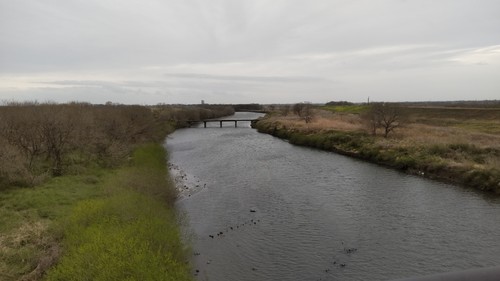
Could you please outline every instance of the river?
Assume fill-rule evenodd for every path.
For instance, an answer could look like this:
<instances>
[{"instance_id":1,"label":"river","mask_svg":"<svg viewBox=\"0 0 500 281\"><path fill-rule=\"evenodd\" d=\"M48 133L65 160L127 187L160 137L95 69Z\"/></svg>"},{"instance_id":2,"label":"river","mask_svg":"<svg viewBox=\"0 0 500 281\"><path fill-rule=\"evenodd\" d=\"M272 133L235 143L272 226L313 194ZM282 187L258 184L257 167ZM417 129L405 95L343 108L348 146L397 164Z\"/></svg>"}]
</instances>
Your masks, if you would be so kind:
<instances>
[{"instance_id":1,"label":"river","mask_svg":"<svg viewBox=\"0 0 500 281\"><path fill-rule=\"evenodd\" d=\"M292 145L287 142L251 129L249 124L224 123L224 128L219 128L219 123L209 123L209 128L191 128L178 130L168 137L165 144L170 154L171 169L183 183L183 192L176 205L186 216L188 238L193 248L193 272L198 280L224 281L309 280L386 280L466 269L498 265L500 261L500 199L460 187L432 181L336 154ZM241 119L252 118L262 115L255 113L236 113L232 118Z\"/></svg>"}]
</instances>

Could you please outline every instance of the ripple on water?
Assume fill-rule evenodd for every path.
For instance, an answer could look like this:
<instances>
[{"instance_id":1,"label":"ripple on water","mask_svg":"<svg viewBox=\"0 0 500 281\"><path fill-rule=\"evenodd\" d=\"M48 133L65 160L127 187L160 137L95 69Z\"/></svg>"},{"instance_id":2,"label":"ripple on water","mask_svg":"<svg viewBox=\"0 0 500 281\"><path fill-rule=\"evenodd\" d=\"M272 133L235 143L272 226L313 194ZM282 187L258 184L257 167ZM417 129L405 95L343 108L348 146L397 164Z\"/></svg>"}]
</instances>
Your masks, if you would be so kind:
<instances>
[{"instance_id":1,"label":"ripple on water","mask_svg":"<svg viewBox=\"0 0 500 281\"><path fill-rule=\"evenodd\" d=\"M250 129L212 128L206 130L201 128L176 131L167 141L171 163L179 166L186 174L195 176L210 187L177 204L188 214L190 226L196 237L193 242L193 249L201 254L193 257L195 267L199 270L199 280L377 280L386 280L475 267L495 266L500 257L500 242L494 234L500 232L500 200L452 186L434 182L334 154L293 146L283 141ZM346 253L345 249L356 248L355 252Z\"/></svg>"}]
</instances>

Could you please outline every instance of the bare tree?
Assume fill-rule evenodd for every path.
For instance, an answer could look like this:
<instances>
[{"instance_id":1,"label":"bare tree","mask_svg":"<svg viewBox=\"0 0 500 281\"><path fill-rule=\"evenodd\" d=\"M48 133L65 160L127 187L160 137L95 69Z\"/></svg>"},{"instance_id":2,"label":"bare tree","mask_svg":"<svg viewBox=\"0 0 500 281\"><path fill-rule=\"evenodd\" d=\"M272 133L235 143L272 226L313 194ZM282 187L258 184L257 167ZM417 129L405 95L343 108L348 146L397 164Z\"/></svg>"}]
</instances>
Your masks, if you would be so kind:
<instances>
[{"instance_id":1,"label":"bare tree","mask_svg":"<svg viewBox=\"0 0 500 281\"><path fill-rule=\"evenodd\" d=\"M296 103L298 104L294 104L292 108L293 113L300 117L301 117L301 113L304 106L304 103Z\"/></svg>"},{"instance_id":2,"label":"bare tree","mask_svg":"<svg viewBox=\"0 0 500 281\"><path fill-rule=\"evenodd\" d=\"M402 125L402 116L403 116L401 108L399 106L392 104L380 103L376 103L371 105L368 111L364 113L362 117L367 124L369 129L373 135L376 135L377 129L382 128L384 133L384 137L387 138L389 134Z\"/></svg>"},{"instance_id":3,"label":"bare tree","mask_svg":"<svg viewBox=\"0 0 500 281\"><path fill-rule=\"evenodd\" d=\"M217 117L234 113L234 109L229 106L211 106L207 107L179 106L171 106L151 108L142 106L129 106L110 103L106 105L95 105L74 102L69 104L37 103L10 103L0 106L0 188L12 183L19 184L35 184L51 175L56 176L66 173L78 172L89 167L100 165L107 167L112 167L124 162L137 144L157 141L161 141L173 126L191 118L202 119Z\"/></svg>"},{"instance_id":4,"label":"bare tree","mask_svg":"<svg viewBox=\"0 0 500 281\"><path fill-rule=\"evenodd\" d=\"M45 138L42 132L42 122L38 111L33 111L31 108L38 105L34 104L16 104L12 103L2 108L2 121L1 125L0 136L10 145L12 149L16 149L23 157L19 164L25 167L25 169L33 175L37 174L37 160L43 157L41 156L46 153Z\"/></svg>"},{"instance_id":5,"label":"bare tree","mask_svg":"<svg viewBox=\"0 0 500 281\"><path fill-rule=\"evenodd\" d=\"M314 114L312 106L310 103L306 103L303 108L302 111L302 119L303 117L306 123L310 123L312 120L314 116Z\"/></svg>"},{"instance_id":6,"label":"bare tree","mask_svg":"<svg viewBox=\"0 0 500 281\"><path fill-rule=\"evenodd\" d=\"M312 120L314 116L314 113L312 104L308 103L298 103L294 105L292 109L294 113L300 117L305 120L306 123L310 123Z\"/></svg>"},{"instance_id":7,"label":"bare tree","mask_svg":"<svg viewBox=\"0 0 500 281\"><path fill-rule=\"evenodd\" d=\"M286 105L281 105L280 107L281 113L283 116L287 116L289 114L290 110L290 108L291 106L284 104Z\"/></svg>"}]
</instances>

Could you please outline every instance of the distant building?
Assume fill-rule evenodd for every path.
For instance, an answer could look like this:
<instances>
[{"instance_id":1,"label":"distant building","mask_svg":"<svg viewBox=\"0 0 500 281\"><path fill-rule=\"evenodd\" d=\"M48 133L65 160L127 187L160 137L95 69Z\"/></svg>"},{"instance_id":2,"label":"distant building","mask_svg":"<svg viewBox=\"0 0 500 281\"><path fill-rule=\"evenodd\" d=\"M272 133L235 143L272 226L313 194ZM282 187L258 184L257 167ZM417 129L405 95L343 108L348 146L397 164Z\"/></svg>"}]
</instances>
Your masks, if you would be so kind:
<instances>
[{"instance_id":1,"label":"distant building","mask_svg":"<svg viewBox=\"0 0 500 281\"><path fill-rule=\"evenodd\" d=\"M203 100L201 100L201 104L204 105L205 103L205 101Z\"/></svg>"}]
</instances>

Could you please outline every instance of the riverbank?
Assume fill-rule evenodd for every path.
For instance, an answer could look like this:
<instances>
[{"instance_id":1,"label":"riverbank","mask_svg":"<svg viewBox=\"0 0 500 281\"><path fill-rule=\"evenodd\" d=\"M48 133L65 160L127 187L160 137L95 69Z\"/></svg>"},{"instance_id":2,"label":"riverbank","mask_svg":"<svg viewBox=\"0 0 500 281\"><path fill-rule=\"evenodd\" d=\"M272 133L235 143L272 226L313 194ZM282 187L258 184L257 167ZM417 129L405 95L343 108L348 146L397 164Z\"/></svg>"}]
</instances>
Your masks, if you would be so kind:
<instances>
[{"instance_id":1,"label":"riverbank","mask_svg":"<svg viewBox=\"0 0 500 281\"><path fill-rule=\"evenodd\" d=\"M168 173L166 152L161 145L167 134L186 124L186 120L194 120L224 116L235 112L232 108L224 106L157 106L153 107L113 105L23 103L0 106L0 119L5 120L0 125L0 233L0 280L127 280L192 280L185 247L180 238L179 222L173 204L178 195L176 188Z\"/></svg>"},{"instance_id":2,"label":"riverbank","mask_svg":"<svg viewBox=\"0 0 500 281\"><path fill-rule=\"evenodd\" d=\"M1 194L2 241L0 270L2 280L39 280L45 275L44 280L192 280L187 257L188 253L181 240L179 227L173 204L176 194L175 186L168 176L165 151L159 144L143 145L134 152L128 165L119 169L107 170L97 170L91 174L83 176L65 176L56 178L34 189L14 189Z\"/></svg>"},{"instance_id":3,"label":"riverbank","mask_svg":"<svg viewBox=\"0 0 500 281\"><path fill-rule=\"evenodd\" d=\"M175 187L168 176L165 151L160 145L154 144L141 147L134 152L130 165L113 172L102 182L102 189L105 195L95 199L79 202L73 210L65 225L63 246L65 250L64 255L55 267L48 271L46 280L122 280L192 280L187 257L187 251L182 242L173 205L176 196Z\"/></svg>"},{"instance_id":4,"label":"riverbank","mask_svg":"<svg viewBox=\"0 0 500 281\"><path fill-rule=\"evenodd\" d=\"M486 114L477 109L471 110L468 114L475 114L476 119L461 122L460 118L466 118L471 115L465 115L462 111L458 117L455 110L446 113L446 109L408 109L407 122L404 127L396 129L394 134L386 138L382 136L374 136L368 133L359 114L333 113L319 110L311 123L305 123L302 119L295 116L282 116L278 114L270 114L256 123L255 127L259 132L269 134L287 140L293 144L312 147L354 157L397 169L412 174L500 194L500 147L499 124L495 116L500 114L500 110L489 110Z\"/></svg>"}]
</instances>

